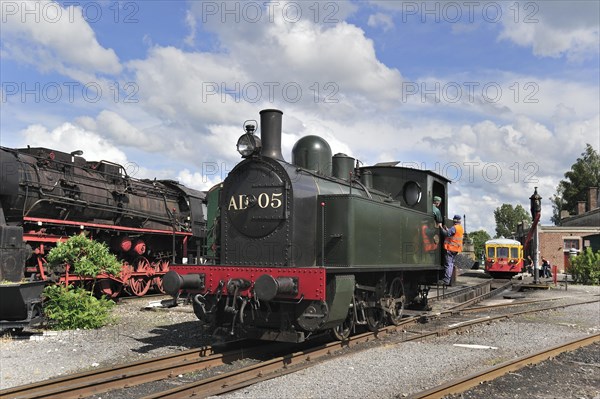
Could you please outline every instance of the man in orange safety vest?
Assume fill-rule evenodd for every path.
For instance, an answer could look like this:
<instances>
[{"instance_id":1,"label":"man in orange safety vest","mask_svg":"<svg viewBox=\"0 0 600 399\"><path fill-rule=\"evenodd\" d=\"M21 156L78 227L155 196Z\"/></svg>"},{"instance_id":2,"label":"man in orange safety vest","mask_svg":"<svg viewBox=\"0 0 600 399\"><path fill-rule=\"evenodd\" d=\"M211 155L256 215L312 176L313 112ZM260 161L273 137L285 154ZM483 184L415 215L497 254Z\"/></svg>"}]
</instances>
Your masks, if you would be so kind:
<instances>
[{"instance_id":1,"label":"man in orange safety vest","mask_svg":"<svg viewBox=\"0 0 600 399\"><path fill-rule=\"evenodd\" d=\"M438 284L442 285L451 285L455 256L463 250L463 240L464 230L461 224L461 216L456 214L453 218L453 225L450 229L444 228L446 237L444 243L445 255L444 259L445 275L443 280L438 281Z\"/></svg>"}]
</instances>

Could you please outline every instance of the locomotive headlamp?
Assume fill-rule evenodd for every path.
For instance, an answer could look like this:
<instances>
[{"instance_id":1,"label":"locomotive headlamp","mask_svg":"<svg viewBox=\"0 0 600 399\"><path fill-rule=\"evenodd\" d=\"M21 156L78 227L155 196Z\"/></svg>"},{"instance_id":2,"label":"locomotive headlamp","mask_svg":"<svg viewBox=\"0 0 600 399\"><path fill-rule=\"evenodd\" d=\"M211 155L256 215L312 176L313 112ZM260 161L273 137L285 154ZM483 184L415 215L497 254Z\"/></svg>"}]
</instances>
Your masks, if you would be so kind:
<instances>
[{"instance_id":1,"label":"locomotive headlamp","mask_svg":"<svg viewBox=\"0 0 600 399\"><path fill-rule=\"evenodd\" d=\"M245 158L257 153L260 152L261 146L261 140L256 136L252 134L244 134L239 138L236 146L239 153Z\"/></svg>"}]
</instances>

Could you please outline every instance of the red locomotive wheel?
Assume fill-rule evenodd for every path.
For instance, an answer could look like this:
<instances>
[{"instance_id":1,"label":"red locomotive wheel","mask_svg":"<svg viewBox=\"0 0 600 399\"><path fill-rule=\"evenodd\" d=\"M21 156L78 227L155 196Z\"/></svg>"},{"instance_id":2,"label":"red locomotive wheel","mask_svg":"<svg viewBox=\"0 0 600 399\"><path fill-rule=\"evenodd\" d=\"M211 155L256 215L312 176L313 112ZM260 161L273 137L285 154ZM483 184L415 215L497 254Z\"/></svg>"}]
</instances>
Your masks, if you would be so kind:
<instances>
[{"instance_id":1,"label":"red locomotive wheel","mask_svg":"<svg viewBox=\"0 0 600 399\"><path fill-rule=\"evenodd\" d=\"M150 272L154 270L154 269L152 265L150 263L147 258L141 256L136 259L134 263L136 273L137 272L141 272L145 273L149 275L153 273Z\"/></svg>"},{"instance_id":2,"label":"red locomotive wheel","mask_svg":"<svg viewBox=\"0 0 600 399\"><path fill-rule=\"evenodd\" d=\"M113 299L119 296L123 288L123 284L121 282L110 279L100 279L96 285L98 292L109 297Z\"/></svg>"},{"instance_id":3,"label":"red locomotive wheel","mask_svg":"<svg viewBox=\"0 0 600 399\"><path fill-rule=\"evenodd\" d=\"M169 261L159 261L157 262L153 262L154 271L157 273L165 273L169 270ZM162 274L153 278L152 282L157 291L163 294L166 294L163 287L163 274Z\"/></svg>"},{"instance_id":4,"label":"red locomotive wheel","mask_svg":"<svg viewBox=\"0 0 600 399\"><path fill-rule=\"evenodd\" d=\"M132 294L137 296L141 296L145 295L148 291L151 285L152 280L142 276L131 276L127 282L128 286L128 291Z\"/></svg>"}]
</instances>

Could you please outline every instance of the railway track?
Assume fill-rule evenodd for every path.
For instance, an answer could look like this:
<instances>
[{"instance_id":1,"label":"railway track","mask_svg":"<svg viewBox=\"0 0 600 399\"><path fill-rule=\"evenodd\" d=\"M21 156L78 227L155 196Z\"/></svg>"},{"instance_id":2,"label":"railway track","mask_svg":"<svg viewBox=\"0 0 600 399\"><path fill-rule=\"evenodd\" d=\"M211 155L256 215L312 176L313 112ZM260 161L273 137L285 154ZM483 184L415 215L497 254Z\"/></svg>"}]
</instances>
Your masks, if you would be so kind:
<instances>
[{"instance_id":1,"label":"railway track","mask_svg":"<svg viewBox=\"0 0 600 399\"><path fill-rule=\"evenodd\" d=\"M172 377L179 374L199 371L218 366L250 356L258 356L265 353L263 346L253 346L238 348L221 352L212 347L205 347L186 351L179 353L101 369L69 375L64 377L51 379L32 384L20 386L0 391L0 398L48 398L52 397L71 398L78 398L100 393L115 389L120 389L148 382ZM273 351L281 350L286 345L282 344L269 347Z\"/></svg>"},{"instance_id":2,"label":"railway track","mask_svg":"<svg viewBox=\"0 0 600 399\"><path fill-rule=\"evenodd\" d=\"M566 343L509 361L487 370L462 378L456 379L447 383L410 396L409 399L435 399L442 398L448 395L459 394L484 382L492 380L502 376L510 372L513 372L529 365L533 365L557 356L562 353L590 345L596 342L600 342L600 334L596 334L591 336L570 341Z\"/></svg>"},{"instance_id":3,"label":"railway track","mask_svg":"<svg viewBox=\"0 0 600 399\"><path fill-rule=\"evenodd\" d=\"M271 378L312 366L315 362L329 358L335 352L367 342L376 340L389 335L401 333L401 341L409 341L423 339L428 337L445 335L452 331L468 329L477 324L521 314L600 301L596 298L589 301L506 314L483 318L465 319L464 315L470 309L460 309L461 303L435 313L429 312L405 318L398 326L389 326L373 333L365 333L354 336L344 342L333 342L290 353L289 344L268 345L269 353L265 353L264 345L231 349L223 352L217 352L214 348L208 347L186 351L181 353L95 371L82 373L0 391L0 398L82 397L173 377L181 374L199 371L229 363L244 358L268 359L244 368L211 377L149 397L167 397L204 396L220 394L244 387L266 379ZM507 288L504 284L498 290L491 290L479 285L472 290L480 290L482 294L468 300L471 305L486 298ZM491 307L480 307L477 311L484 311ZM423 327L423 321L428 322L426 331Z\"/></svg>"},{"instance_id":4,"label":"railway track","mask_svg":"<svg viewBox=\"0 0 600 399\"><path fill-rule=\"evenodd\" d=\"M430 320L436 319L440 320L444 319L446 323L442 326L438 324L433 328L429 328L425 330L421 328L415 329L409 328L420 323L422 316L414 316L406 319L399 326L388 326L376 332L365 333L350 337L347 341L339 342L332 342L312 349L290 354L211 378L184 385L146 397L146 399L192 397L204 397L222 394L240 389L253 384L313 366L316 362L328 359L337 351L381 338L386 335L401 333L401 342L415 341L469 329L478 324L512 317L516 315L556 309L590 303L600 302L600 298L588 301L553 306L527 311L523 311L488 317L464 320L458 319L456 313L452 310L435 315Z\"/></svg>"}]
</instances>

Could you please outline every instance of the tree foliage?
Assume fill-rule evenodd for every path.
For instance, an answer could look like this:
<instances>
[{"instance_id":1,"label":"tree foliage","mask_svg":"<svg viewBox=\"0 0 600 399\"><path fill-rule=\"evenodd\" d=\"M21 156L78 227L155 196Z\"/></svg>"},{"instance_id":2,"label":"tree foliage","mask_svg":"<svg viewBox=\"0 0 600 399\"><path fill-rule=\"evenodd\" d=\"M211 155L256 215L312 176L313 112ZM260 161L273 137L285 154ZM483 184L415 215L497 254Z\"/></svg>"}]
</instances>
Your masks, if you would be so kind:
<instances>
[{"instance_id":1,"label":"tree foliage","mask_svg":"<svg viewBox=\"0 0 600 399\"><path fill-rule=\"evenodd\" d=\"M475 254L478 260L485 247L485 242L491 239L491 236L484 230L479 230L477 231L471 232L467 235L473 240Z\"/></svg>"},{"instance_id":2,"label":"tree foliage","mask_svg":"<svg viewBox=\"0 0 600 399\"><path fill-rule=\"evenodd\" d=\"M558 185L556 193L551 199L553 210L552 222L556 225L560 225L560 214L562 210L566 210L571 214L576 214L577 210L577 203L580 201L586 201L589 187L600 187L600 156L590 144L586 144L585 150L571 167L571 169L564 174L566 180L561 180Z\"/></svg>"},{"instance_id":3,"label":"tree foliage","mask_svg":"<svg viewBox=\"0 0 600 399\"><path fill-rule=\"evenodd\" d=\"M101 273L105 273L113 275L118 275L121 270L121 264L114 255L110 253L106 245L97 241L91 240L82 235L75 235L64 242L60 243L49 252L47 259L51 268L56 268L65 264L70 265L70 272L80 276L95 277Z\"/></svg>"},{"instance_id":4,"label":"tree foliage","mask_svg":"<svg viewBox=\"0 0 600 399\"><path fill-rule=\"evenodd\" d=\"M496 234L495 238L505 237L506 238L510 238L516 233L518 224L524 221L531 225L532 221L531 214L527 211L519 204L514 207L510 204L504 203L494 211L494 215L496 224Z\"/></svg>"},{"instance_id":5,"label":"tree foliage","mask_svg":"<svg viewBox=\"0 0 600 399\"><path fill-rule=\"evenodd\" d=\"M572 258L571 259L571 263L570 270L573 276L575 282L583 284L592 284L596 285L600 284L600 251L593 253L592 249L589 246L584 252Z\"/></svg>"}]
</instances>

